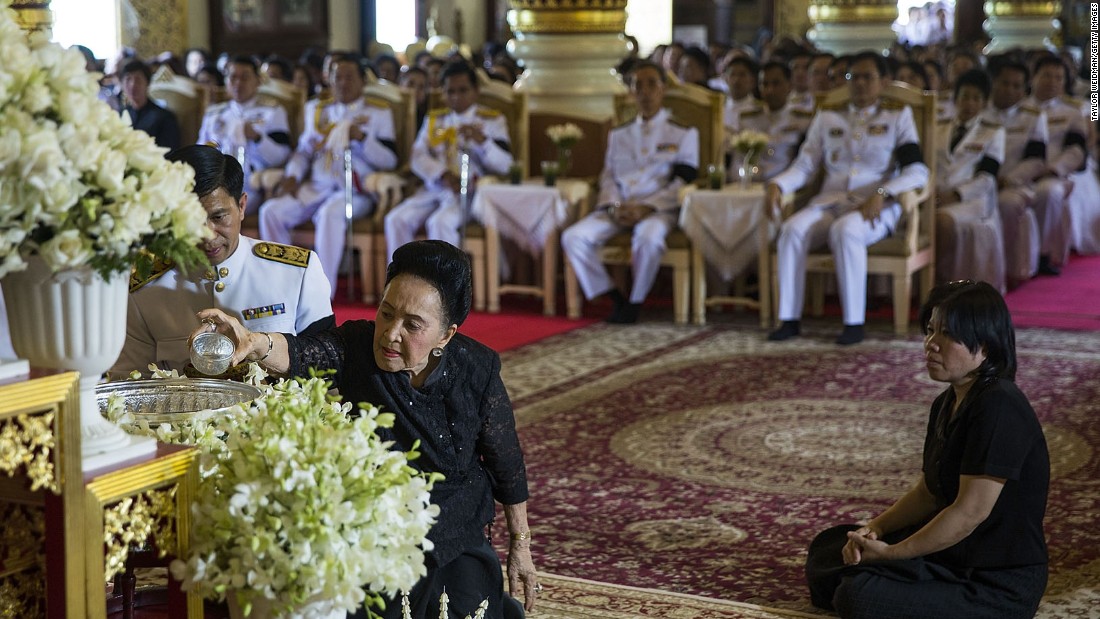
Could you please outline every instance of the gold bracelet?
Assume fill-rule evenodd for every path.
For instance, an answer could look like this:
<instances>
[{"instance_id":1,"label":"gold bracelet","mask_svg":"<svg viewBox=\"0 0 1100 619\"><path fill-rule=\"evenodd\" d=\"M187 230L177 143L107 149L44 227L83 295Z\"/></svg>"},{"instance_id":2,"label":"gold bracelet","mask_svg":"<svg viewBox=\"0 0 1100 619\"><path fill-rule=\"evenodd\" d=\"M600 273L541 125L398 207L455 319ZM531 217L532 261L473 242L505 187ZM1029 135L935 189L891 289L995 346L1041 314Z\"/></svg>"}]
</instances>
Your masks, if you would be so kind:
<instances>
[{"instance_id":1,"label":"gold bracelet","mask_svg":"<svg viewBox=\"0 0 1100 619\"><path fill-rule=\"evenodd\" d=\"M530 530L518 533L511 533L511 541L523 541L531 539L531 535Z\"/></svg>"},{"instance_id":2,"label":"gold bracelet","mask_svg":"<svg viewBox=\"0 0 1100 619\"><path fill-rule=\"evenodd\" d=\"M273 349L273 339L267 331L262 333L267 337L268 343L268 348L266 352L263 356L256 360L257 363L262 362L270 355Z\"/></svg>"}]
</instances>

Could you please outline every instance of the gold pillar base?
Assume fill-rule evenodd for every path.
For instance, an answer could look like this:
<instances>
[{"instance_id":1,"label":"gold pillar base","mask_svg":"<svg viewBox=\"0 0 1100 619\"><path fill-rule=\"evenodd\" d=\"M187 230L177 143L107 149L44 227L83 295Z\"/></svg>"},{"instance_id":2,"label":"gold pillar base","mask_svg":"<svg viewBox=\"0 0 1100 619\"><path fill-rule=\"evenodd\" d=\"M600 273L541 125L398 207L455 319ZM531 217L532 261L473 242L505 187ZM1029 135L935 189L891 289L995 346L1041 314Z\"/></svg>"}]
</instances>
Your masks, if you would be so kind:
<instances>
[{"instance_id":1,"label":"gold pillar base","mask_svg":"<svg viewBox=\"0 0 1100 619\"><path fill-rule=\"evenodd\" d=\"M52 35L52 14L50 10L50 0L34 2L16 0L9 6L15 13L15 20L26 33L43 33L48 37Z\"/></svg>"}]
</instances>

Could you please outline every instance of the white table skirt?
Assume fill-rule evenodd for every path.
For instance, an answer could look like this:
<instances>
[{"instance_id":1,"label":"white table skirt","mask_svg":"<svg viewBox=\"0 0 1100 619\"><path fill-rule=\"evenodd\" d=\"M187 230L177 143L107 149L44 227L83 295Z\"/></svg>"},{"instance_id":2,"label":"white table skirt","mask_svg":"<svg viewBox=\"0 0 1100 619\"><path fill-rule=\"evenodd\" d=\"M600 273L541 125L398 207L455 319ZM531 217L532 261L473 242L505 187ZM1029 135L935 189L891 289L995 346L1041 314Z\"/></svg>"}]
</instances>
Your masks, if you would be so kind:
<instances>
[{"instance_id":1,"label":"white table skirt","mask_svg":"<svg viewBox=\"0 0 1100 619\"><path fill-rule=\"evenodd\" d=\"M764 194L763 185L755 184L747 189L742 189L734 183L719 190L698 190L688 193L684 199L679 222L681 228L703 254L706 260L724 281L730 281L743 271L749 264L755 264L759 254L760 242L758 236L764 216L763 201ZM770 223L767 228L769 242L775 238L777 227Z\"/></svg>"},{"instance_id":2,"label":"white table skirt","mask_svg":"<svg viewBox=\"0 0 1100 619\"><path fill-rule=\"evenodd\" d=\"M588 191L587 183L578 180L562 179L553 187L544 186L542 179L531 179L519 185L488 183L484 179L479 183L471 208L472 215L486 227L495 229L500 235L513 241L523 250L534 256L540 255L550 235L555 234L570 221L570 206L580 201Z\"/></svg>"}]
</instances>

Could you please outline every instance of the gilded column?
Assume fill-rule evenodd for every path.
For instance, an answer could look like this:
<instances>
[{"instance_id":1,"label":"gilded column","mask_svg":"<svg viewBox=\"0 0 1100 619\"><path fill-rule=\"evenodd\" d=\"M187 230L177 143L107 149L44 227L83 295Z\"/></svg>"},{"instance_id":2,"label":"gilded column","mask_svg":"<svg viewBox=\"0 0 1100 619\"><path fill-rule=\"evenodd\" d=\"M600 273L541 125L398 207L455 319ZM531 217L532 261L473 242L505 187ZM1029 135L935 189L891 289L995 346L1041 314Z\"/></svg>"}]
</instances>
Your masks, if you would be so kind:
<instances>
[{"instance_id":1,"label":"gilded column","mask_svg":"<svg viewBox=\"0 0 1100 619\"><path fill-rule=\"evenodd\" d=\"M897 38L892 26L898 15L896 0L811 0L808 11L809 19L814 25L807 35L817 47L835 54L846 54L865 50L880 51L887 49Z\"/></svg>"},{"instance_id":2,"label":"gilded column","mask_svg":"<svg viewBox=\"0 0 1100 619\"><path fill-rule=\"evenodd\" d=\"M1015 48L1036 48L1055 45L1053 41L1058 32L1060 24L1056 17L1061 13L1061 3L1056 1L1051 2L1020 0L988 1L984 6L987 17L985 27L992 39L984 51L988 54L1003 52Z\"/></svg>"},{"instance_id":3,"label":"gilded column","mask_svg":"<svg viewBox=\"0 0 1100 619\"><path fill-rule=\"evenodd\" d=\"M516 37L508 43L509 51L524 62L527 69L517 82L516 88L527 93L531 111L567 113L602 118L611 117L613 96L626 90L613 69L631 50L624 35L627 0L510 0L509 23Z\"/></svg>"},{"instance_id":4,"label":"gilded column","mask_svg":"<svg viewBox=\"0 0 1100 619\"><path fill-rule=\"evenodd\" d=\"M48 38L52 38L52 15L50 9L50 0L36 1L14 0L9 7L16 13L16 21L26 33L43 33Z\"/></svg>"}]
</instances>

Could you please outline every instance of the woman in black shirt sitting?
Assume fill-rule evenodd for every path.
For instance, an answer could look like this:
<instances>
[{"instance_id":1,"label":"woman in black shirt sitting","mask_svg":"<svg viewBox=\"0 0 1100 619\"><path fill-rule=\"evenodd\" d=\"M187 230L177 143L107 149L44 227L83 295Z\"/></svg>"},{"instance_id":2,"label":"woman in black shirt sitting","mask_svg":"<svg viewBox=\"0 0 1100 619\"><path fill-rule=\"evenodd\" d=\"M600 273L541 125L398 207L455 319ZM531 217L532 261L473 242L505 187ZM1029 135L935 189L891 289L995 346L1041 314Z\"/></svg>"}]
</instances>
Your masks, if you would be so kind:
<instances>
[{"instance_id":1,"label":"woman in black shirt sitting","mask_svg":"<svg viewBox=\"0 0 1100 619\"><path fill-rule=\"evenodd\" d=\"M863 526L836 527L819 534L810 547L806 572L814 605L838 611L843 618L934 618L1001 619L1034 617L1046 585L1048 559L1043 527L1049 481L1049 458L1044 435L1034 411L1014 382L1016 363L1014 330L1003 298L991 285L966 281L938 286L921 311L927 372L932 379L950 385L932 404L925 442L922 472L911 489L895 504Z\"/></svg>"},{"instance_id":2,"label":"woman in black shirt sitting","mask_svg":"<svg viewBox=\"0 0 1100 619\"><path fill-rule=\"evenodd\" d=\"M483 599L490 600L486 617L523 616L518 603L504 595L500 561L485 532L495 515L494 499L503 504L510 541L507 565L510 591L523 592L526 610L533 609L539 585L530 550L531 539L526 510L528 494L525 466L511 405L500 376L500 358L494 351L456 332L470 311L471 271L464 252L440 240L410 243L396 250L387 272L386 288L375 321L348 321L329 331L304 337L249 331L235 319L215 309L198 312L205 325L195 334L212 327L230 335L238 344L233 361L257 360L276 375L304 376L310 368L336 371L333 381L345 402L368 402L396 415L393 429L378 429L384 439L396 441L394 448L409 452L419 440L419 457L409 463L420 470L444 474L431 491L432 503L440 507L439 517L428 536L434 547L425 555L428 573L410 592L413 617L439 617L440 595L446 589L453 615L473 614ZM391 599L383 617L401 617L401 605Z\"/></svg>"}]
</instances>

